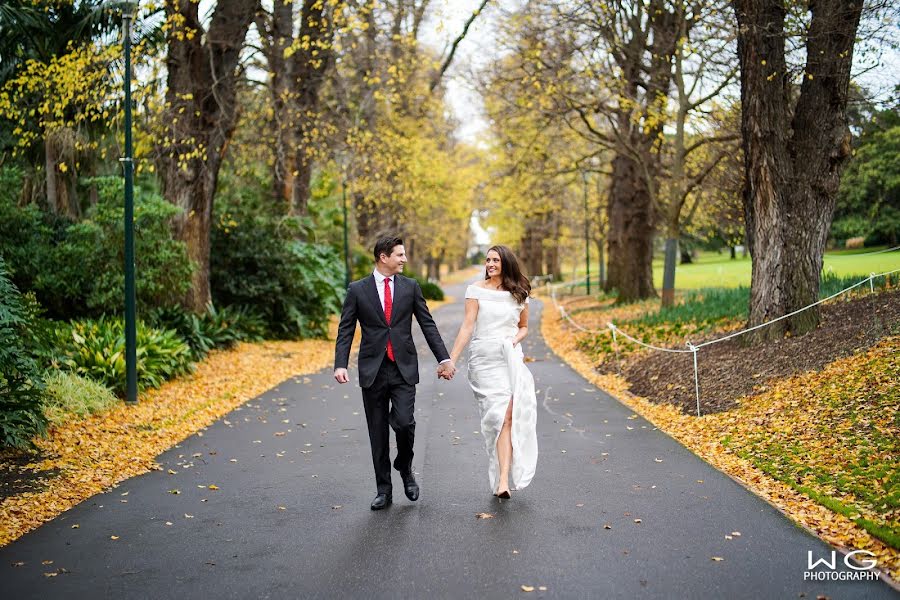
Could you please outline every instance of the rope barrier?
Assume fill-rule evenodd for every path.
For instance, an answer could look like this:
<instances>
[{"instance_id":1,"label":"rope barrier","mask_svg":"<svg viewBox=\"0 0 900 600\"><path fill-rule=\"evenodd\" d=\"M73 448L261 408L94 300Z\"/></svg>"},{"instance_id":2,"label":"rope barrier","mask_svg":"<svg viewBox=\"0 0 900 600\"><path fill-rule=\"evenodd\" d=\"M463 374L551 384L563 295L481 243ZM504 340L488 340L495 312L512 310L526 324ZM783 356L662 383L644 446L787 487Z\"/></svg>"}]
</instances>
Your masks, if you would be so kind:
<instances>
[{"instance_id":1,"label":"rope barrier","mask_svg":"<svg viewBox=\"0 0 900 600\"><path fill-rule=\"evenodd\" d=\"M879 274L872 274L868 277L849 287L811 304L807 306L776 318L764 323L715 339L700 344L696 347L700 348L727 340L756 330L771 324L793 316L808 309L823 303L869 282L871 283L875 278L895 273L900 272L900 268L895 270L886 272ZM874 294L874 285L871 284L872 291Z\"/></svg>"},{"instance_id":2,"label":"rope barrier","mask_svg":"<svg viewBox=\"0 0 900 600\"><path fill-rule=\"evenodd\" d=\"M630 335L612 322L608 322L606 329L594 330L588 329L575 322L556 298L556 290L558 286L572 285L572 283L562 283L555 286L547 282L547 286L550 290L551 299L563 318L576 328L585 333L598 334L608 330L612 335L617 364L620 362L617 339L618 333L637 345L653 350L678 354L691 353L693 357L695 392L697 407L697 417L701 416L700 403L698 363L697 353L701 348L737 337L793 316L837 297L863 285L868 282L870 286L870 292L874 294L874 279L900 272L900 268L882 273L870 273L869 277L860 281L853 285L804 307L761 324L695 345L689 341L686 343L688 350L665 348L646 343ZM876 254L898 250L898 247L871 253Z\"/></svg>"},{"instance_id":3,"label":"rope barrier","mask_svg":"<svg viewBox=\"0 0 900 600\"><path fill-rule=\"evenodd\" d=\"M659 351L673 353L689 353L693 350L683 350L658 347L644 342L631 336L624 331L620 329L611 322L607 326L612 330L618 332L631 341L646 348Z\"/></svg>"}]
</instances>

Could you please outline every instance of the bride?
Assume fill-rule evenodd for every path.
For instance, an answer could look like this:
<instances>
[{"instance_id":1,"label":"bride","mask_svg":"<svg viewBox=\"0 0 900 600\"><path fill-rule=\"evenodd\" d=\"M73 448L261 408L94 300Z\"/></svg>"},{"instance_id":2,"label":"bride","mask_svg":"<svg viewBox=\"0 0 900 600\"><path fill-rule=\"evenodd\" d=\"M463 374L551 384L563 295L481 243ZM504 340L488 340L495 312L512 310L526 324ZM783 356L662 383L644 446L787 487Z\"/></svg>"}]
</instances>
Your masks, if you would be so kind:
<instances>
[{"instance_id":1,"label":"bride","mask_svg":"<svg viewBox=\"0 0 900 600\"><path fill-rule=\"evenodd\" d=\"M520 490L528 486L534 475L537 457L536 418L536 400L533 377L525 364L520 342L526 337L528 330L528 297L531 287L527 278L522 274L518 259L508 247L499 244L487 250L485 279L468 287L465 296L465 316L451 353L451 364L455 366L465 346L469 344L468 378L480 411L481 427L489 460L489 482L495 497L510 498L510 476L514 490Z\"/></svg>"}]
</instances>

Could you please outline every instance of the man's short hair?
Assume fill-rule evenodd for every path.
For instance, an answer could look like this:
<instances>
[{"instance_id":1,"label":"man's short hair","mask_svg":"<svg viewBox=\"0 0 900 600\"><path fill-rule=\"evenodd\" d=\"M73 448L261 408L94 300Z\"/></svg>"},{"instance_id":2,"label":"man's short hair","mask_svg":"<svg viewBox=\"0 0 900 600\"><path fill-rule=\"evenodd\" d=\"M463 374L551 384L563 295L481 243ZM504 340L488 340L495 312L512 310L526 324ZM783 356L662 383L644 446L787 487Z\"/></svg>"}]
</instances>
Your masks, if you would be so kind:
<instances>
[{"instance_id":1,"label":"man's short hair","mask_svg":"<svg viewBox=\"0 0 900 600\"><path fill-rule=\"evenodd\" d=\"M392 254L394 247L399 245L403 245L403 241L400 237L392 236L381 236L376 242L374 248L374 256L376 264L379 260L382 253L388 256Z\"/></svg>"}]
</instances>

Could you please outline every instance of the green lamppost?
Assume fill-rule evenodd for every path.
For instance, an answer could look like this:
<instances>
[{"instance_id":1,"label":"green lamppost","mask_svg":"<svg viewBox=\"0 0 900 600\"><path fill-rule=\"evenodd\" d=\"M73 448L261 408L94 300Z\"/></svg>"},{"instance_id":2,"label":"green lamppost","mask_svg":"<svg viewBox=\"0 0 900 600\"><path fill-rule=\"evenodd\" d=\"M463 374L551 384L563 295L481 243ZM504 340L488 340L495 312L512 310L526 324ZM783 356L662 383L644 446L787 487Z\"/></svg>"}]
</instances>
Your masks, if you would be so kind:
<instances>
[{"instance_id":1,"label":"green lamppost","mask_svg":"<svg viewBox=\"0 0 900 600\"><path fill-rule=\"evenodd\" d=\"M123 160L125 184L124 213L125 239L125 323L126 403L137 403L136 346L136 322L133 213L134 215L133 188L132 110L131 93L131 24L138 6L138 2L123 2L123 16L125 68L124 86L125 100L125 155Z\"/></svg>"},{"instance_id":2,"label":"green lamppost","mask_svg":"<svg viewBox=\"0 0 900 600\"><path fill-rule=\"evenodd\" d=\"M584 232L586 256L586 293L589 297L591 293L590 280L590 247L589 226L588 203L588 175L586 171L583 171L583 189L584 211Z\"/></svg>"},{"instance_id":3,"label":"green lamppost","mask_svg":"<svg viewBox=\"0 0 900 600\"><path fill-rule=\"evenodd\" d=\"M342 191L343 213L343 235L344 255L345 277L345 288L349 288L351 275L349 251L348 232L348 212L346 190L346 178L342 177L341 181Z\"/></svg>"}]
</instances>

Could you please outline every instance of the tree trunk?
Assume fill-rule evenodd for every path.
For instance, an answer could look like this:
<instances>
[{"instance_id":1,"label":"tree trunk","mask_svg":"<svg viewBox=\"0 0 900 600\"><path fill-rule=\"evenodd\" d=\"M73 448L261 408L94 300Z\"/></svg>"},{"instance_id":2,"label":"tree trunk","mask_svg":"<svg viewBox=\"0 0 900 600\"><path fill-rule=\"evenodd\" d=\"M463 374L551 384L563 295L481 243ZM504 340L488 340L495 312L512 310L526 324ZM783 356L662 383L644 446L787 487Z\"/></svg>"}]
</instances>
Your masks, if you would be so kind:
<instances>
[{"instance_id":1,"label":"tree trunk","mask_svg":"<svg viewBox=\"0 0 900 600\"><path fill-rule=\"evenodd\" d=\"M291 96L296 99L296 117L294 135L297 142L292 154L294 178L292 187L291 212L296 215L307 215L314 155L311 151L319 142L312 133L320 102L320 93L333 53L332 44L335 16L326 12L327 3L320 0L304 0L301 10L301 21L299 31L300 48L291 56Z\"/></svg>"},{"instance_id":2,"label":"tree trunk","mask_svg":"<svg viewBox=\"0 0 900 600\"><path fill-rule=\"evenodd\" d=\"M605 254L606 242L605 238L595 238L595 243L597 247L599 268L598 279L600 287L605 287L606 281L607 279Z\"/></svg>"},{"instance_id":3,"label":"tree trunk","mask_svg":"<svg viewBox=\"0 0 900 600\"><path fill-rule=\"evenodd\" d=\"M555 276L554 277L558 276L561 270L559 249L559 245L555 241L559 239L559 212L553 212L545 215L545 225L544 229L545 233L541 238L541 246L544 240L555 240L543 250L544 266L543 274Z\"/></svg>"},{"instance_id":4,"label":"tree trunk","mask_svg":"<svg viewBox=\"0 0 900 600\"><path fill-rule=\"evenodd\" d=\"M654 204L659 168L658 142L665 122L665 108L672 76L672 60L683 14L682 9L672 12L662 0L652 0L647 7L647 23L634 22L629 40L617 59L622 72L625 100L617 109L617 145L613 168L608 208L609 222L609 273L606 290L617 289L619 303L657 296L652 277L653 236L656 219ZM640 109L645 123L634 118L635 103ZM649 56L649 64L644 64L645 56Z\"/></svg>"},{"instance_id":5,"label":"tree trunk","mask_svg":"<svg viewBox=\"0 0 900 600\"><path fill-rule=\"evenodd\" d=\"M522 247L519 253L520 258L527 277L531 277L542 274L543 251L542 242L543 238L541 224L537 221L542 217L536 216L531 219L526 223L525 230L521 243Z\"/></svg>"},{"instance_id":6,"label":"tree trunk","mask_svg":"<svg viewBox=\"0 0 900 600\"><path fill-rule=\"evenodd\" d=\"M58 214L58 209L59 205L57 188L56 167L58 161L56 157L55 144L51 141L50 135L46 135L44 145L45 155L46 201L48 210L54 214Z\"/></svg>"},{"instance_id":7,"label":"tree trunk","mask_svg":"<svg viewBox=\"0 0 900 600\"><path fill-rule=\"evenodd\" d=\"M753 259L749 322L752 327L804 307L818 300L822 258L833 213L841 172L850 153L850 133L847 125L846 110L853 48L863 3L826 0L810 3L812 13L806 51L807 65L793 117L791 113L792 92L785 57L785 10L781 1L737 0L733 1L739 25L738 49L741 69L742 131L745 148L745 170L744 209L749 249ZM780 337L786 332L801 333L815 327L820 319L817 307L757 331L756 340Z\"/></svg>"},{"instance_id":8,"label":"tree trunk","mask_svg":"<svg viewBox=\"0 0 900 600\"><path fill-rule=\"evenodd\" d=\"M159 149L164 197L183 210L174 220L175 235L187 245L188 255L196 263L191 288L184 300L185 307L196 312L205 311L211 299L209 283L209 237L219 170L226 147L232 136L237 118L236 94L239 75L239 58L247 30L258 7L258 1L219 0L205 36L198 15L198 3L192 0L173 0L166 3L167 18L172 26L167 32L167 80L165 121L168 144Z\"/></svg>"},{"instance_id":9,"label":"tree trunk","mask_svg":"<svg viewBox=\"0 0 900 600\"><path fill-rule=\"evenodd\" d=\"M671 231L665 241L665 247L662 298L662 307L670 307L674 305L674 289L676 262L676 256L678 253L678 241L677 237L672 236Z\"/></svg>"},{"instance_id":10,"label":"tree trunk","mask_svg":"<svg viewBox=\"0 0 900 600\"><path fill-rule=\"evenodd\" d=\"M265 47L271 79L270 90L272 94L274 126L276 130L273 167L273 181L272 192L274 201L288 212L292 204L293 176L293 156L295 149L293 138L293 113L289 85L292 77L288 70L290 62L285 59L284 52L293 42L293 3L276 1L273 6L271 31L269 35L271 42Z\"/></svg>"},{"instance_id":11,"label":"tree trunk","mask_svg":"<svg viewBox=\"0 0 900 600\"><path fill-rule=\"evenodd\" d=\"M75 159L75 132L71 129L64 126L46 133L44 138L47 205L50 212L77 221L81 216L81 209L76 195L75 184L77 177Z\"/></svg>"},{"instance_id":12,"label":"tree trunk","mask_svg":"<svg viewBox=\"0 0 900 600\"><path fill-rule=\"evenodd\" d=\"M623 302L656 296L652 278L652 245L654 225L654 217L650 195L647 190L644 179L639 173L639 167L634 160L620 153L614 160L608 208L609 230L608 238L609 260L607 291L616 289L618 293L617 301Z\"/></svg>"}]
</instances>

